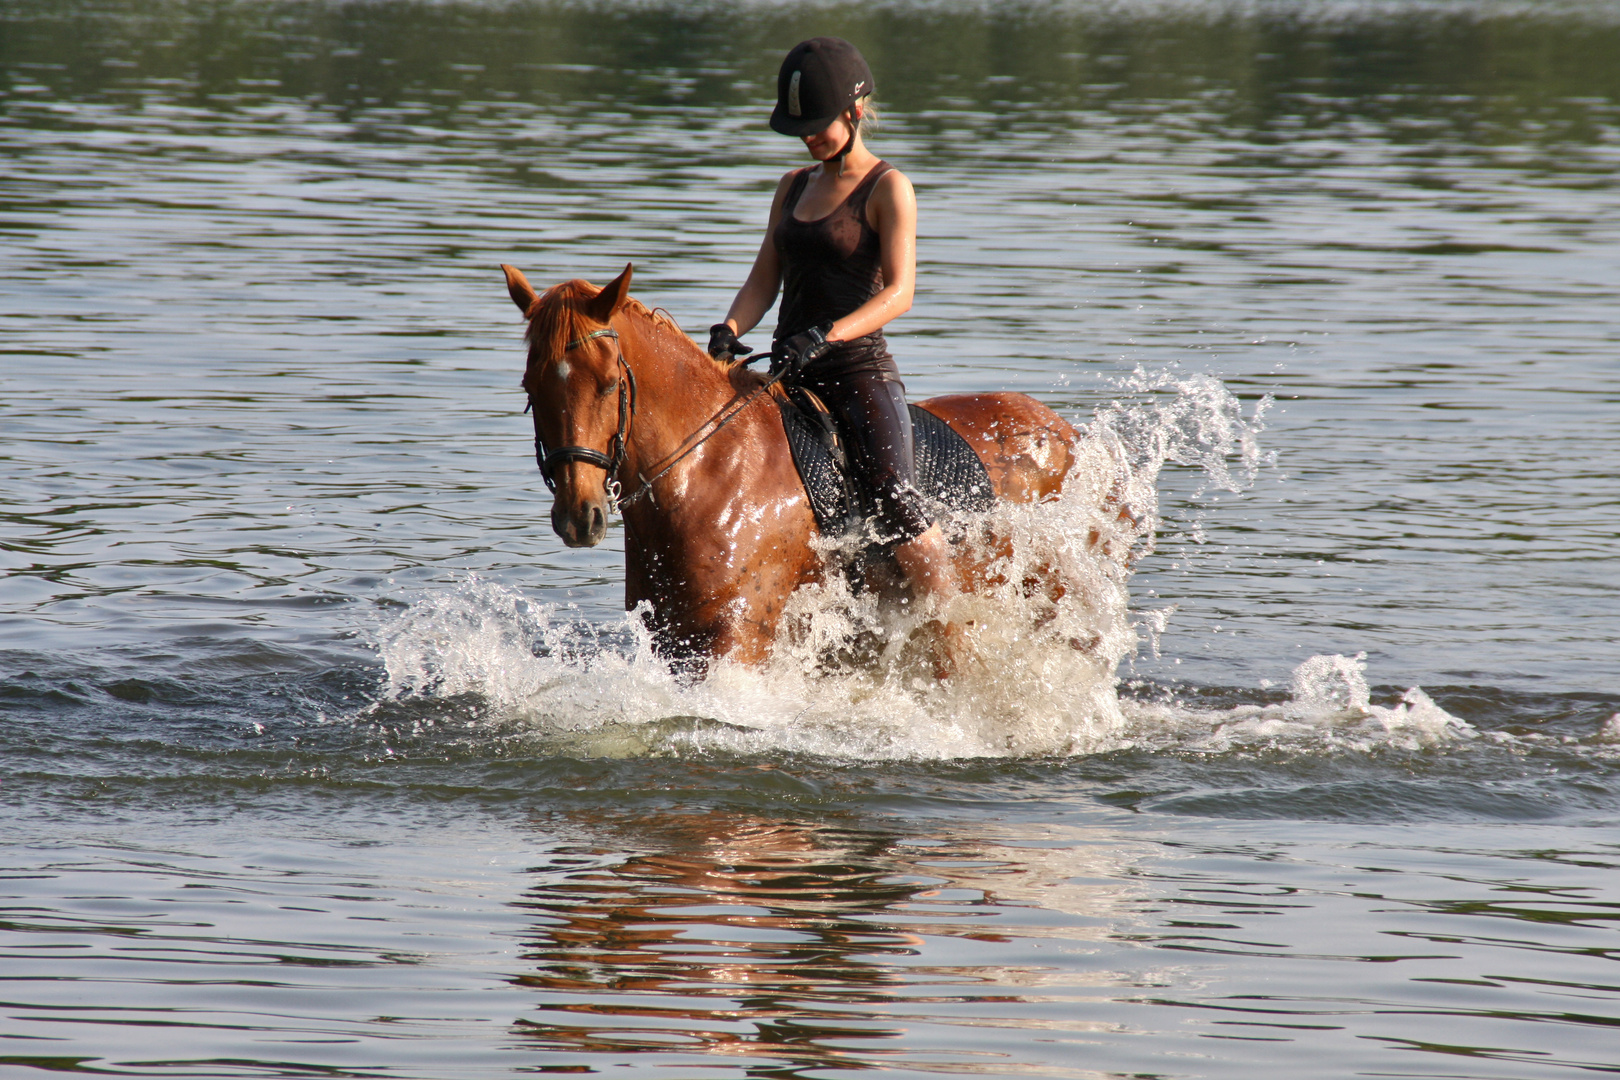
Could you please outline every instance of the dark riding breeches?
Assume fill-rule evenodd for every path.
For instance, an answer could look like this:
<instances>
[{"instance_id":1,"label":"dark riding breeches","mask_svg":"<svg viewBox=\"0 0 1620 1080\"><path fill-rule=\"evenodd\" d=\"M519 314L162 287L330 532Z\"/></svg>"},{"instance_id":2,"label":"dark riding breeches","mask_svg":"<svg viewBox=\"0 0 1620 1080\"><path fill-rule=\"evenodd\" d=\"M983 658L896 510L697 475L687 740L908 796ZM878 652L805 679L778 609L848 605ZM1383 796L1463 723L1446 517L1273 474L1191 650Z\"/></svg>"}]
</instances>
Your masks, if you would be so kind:
<instances>
[{"instance_id":1,"label":"dark riding breeches","mask_svg":"<svg viewBox=\"0 0 1620 1080\"><path fill-rule=\"evenodd\" d=\"M850 443L852 471L874 505L884 540L910 541L933 525L916 483L911 420L905 402L903 383L879 371L846 372L822 381L813 370L802 375L802 383L822 398L837 419L842 432Z\"/></svg>"}]
</instances>

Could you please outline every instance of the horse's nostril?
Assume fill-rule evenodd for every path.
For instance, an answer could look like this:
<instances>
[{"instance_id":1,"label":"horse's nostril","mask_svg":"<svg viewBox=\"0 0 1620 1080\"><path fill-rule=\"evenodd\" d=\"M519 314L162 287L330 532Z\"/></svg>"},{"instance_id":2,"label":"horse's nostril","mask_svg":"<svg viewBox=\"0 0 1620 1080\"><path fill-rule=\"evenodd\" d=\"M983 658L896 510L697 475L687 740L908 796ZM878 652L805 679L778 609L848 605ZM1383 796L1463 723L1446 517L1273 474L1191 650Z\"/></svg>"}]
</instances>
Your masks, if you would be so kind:
<instances>
[{"instance_id":1,"label":"horse's nostril","mask_svg":"<svg viewBox=\"0 0 1620 1080\"><path fill-rule=\"evenodd\" d=\"M592 506L591 515L590 531L593 536L599 536L605 533L605 516L601 507L597 506Z\"/></svg>"}]
</instances>

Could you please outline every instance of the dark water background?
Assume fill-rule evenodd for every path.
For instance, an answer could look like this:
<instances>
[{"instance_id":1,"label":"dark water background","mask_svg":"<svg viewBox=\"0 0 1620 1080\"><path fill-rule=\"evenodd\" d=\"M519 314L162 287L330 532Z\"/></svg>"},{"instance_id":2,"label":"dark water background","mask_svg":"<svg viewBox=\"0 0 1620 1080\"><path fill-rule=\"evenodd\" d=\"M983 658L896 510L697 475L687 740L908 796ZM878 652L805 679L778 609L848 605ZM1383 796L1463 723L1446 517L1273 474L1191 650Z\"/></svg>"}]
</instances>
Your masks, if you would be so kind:
<instances>
[{"instance_id":1,"label":"dark water background","mask_svg":"<svg viewBox=\"0 0 1620 1080\"><path fill-rule=\"evenodd\" d=\"M639 1070L690 1077L891 1075L1552 1077L1620 1071L1616 808L1620 735L1620 429L1620 8L1608 3L714 5L0 2L0 1072L171 1076L448 1077ZM1143 625L1174 604L1163 634L1120 668L1128 723L1111 749L1074 756L938 760L923 740L877 761L783 727L741 742L714 725L751 705L736 687L693 692L638 664L620 613L620 545L568 552L550 532L517 395L520 331L494 265L511 261L540 283L636 268L635 293L697 331L723 312L751 257L776 176L802 159L762 124L781 51L812 32L851 37L873 61L885 123L874 147L914 178L922 207L920 300L894 337L912 396L989 387L1027 390L1081 420L1115 402L1150 436L1180 431L1178 407L1226 394L1266 457L1229 492L1196 467L1165 467L1160 544L1130 585ZM1307 658L1364 655L1367 708L1312 697L1290 674ZM601 663L531 672L522 602ZM383 668L402 635L437 665L420 681ZM566 738L532 724L535 697L582 729Z\"/></svg>"}]
</instances>

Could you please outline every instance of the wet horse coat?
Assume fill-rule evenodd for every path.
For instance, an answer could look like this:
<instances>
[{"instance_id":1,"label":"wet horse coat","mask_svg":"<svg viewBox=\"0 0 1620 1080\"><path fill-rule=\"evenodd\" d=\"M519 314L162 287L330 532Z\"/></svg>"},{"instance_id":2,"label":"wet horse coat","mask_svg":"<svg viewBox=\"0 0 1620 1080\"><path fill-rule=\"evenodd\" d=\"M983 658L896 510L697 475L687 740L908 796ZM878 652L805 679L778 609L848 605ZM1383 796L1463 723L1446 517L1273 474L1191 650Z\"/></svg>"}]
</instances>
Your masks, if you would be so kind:
<instances>
[{"instance_id":1,"label":"wet horse coat","mask_svg":"<svg viewBox=\"0 0 1620 1080\"><path fill-rule=\"evenodd\" d=\"M820 579L827 567L810 542L817 531L813 511L792 459L778 408L761 389L763 377L740 366L715 361L669 319L628 297L631 267L602 289L574 279L538 295L518 269L503 265L511 298L528 319L528 357L523 383L533 409L537 445L552 449L547 479L555 486L552 526L568 546L594 546L605 537L611 483L621 490L626 559L626 608L648 602L656 645L667 656L728 657L750 664L767 659L791 592ZM989 393L940 397L919 403L964 437L984 463L998 498L1027 503L1057 496L1074 464L1079 432L1050 409L1023 394ZM970 589L983 564L965 551L957 553L961 578Z\"/></svg>"}]
</instances>

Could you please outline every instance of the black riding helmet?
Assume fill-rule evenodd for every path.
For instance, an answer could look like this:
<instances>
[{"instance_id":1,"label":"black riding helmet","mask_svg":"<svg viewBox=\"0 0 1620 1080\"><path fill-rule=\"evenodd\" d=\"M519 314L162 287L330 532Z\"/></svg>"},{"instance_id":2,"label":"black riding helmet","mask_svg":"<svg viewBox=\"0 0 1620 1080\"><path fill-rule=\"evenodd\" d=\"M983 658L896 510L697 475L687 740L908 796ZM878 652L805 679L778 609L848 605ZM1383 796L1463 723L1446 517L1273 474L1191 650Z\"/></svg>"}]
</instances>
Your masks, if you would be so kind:
<instances>
[{"instance_id":1,"label":"black riding helmet","mask_svg":"<svg viewBox=\"0 0 1620 1080\"><path fill-rule=\"evenodd\" d=\"M848 41L832 37L818 37L801 42L789 52L780 69L778 81L778 101L770 120L771 129L786 135L800 137L822 131L859 99L871 94L874 88L871 71L858 49Z\"/></svg>"}]
</instances>

